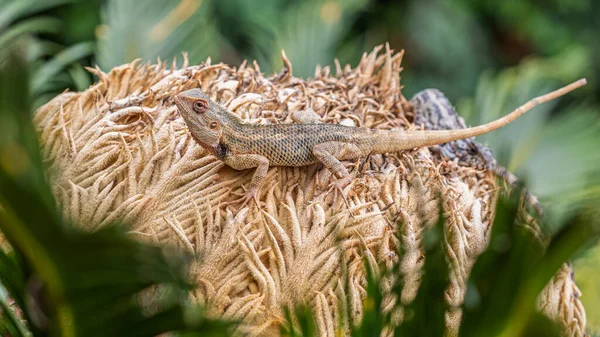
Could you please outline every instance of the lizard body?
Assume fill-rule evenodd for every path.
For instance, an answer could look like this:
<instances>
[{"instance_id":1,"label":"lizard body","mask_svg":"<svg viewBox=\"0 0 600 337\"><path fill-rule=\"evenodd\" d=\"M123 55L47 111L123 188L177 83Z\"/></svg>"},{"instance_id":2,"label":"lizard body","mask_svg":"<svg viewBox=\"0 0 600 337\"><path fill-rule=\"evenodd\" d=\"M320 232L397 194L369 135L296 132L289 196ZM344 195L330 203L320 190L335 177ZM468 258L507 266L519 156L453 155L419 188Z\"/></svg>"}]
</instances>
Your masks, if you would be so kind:
<instances>
[{"instance_id":1,"label":"lizard body","mask_svg":"<svg viewBox=\"0 0 600 337\"><path fill-rule=\"evenodd\" d=\"M256 168L247 193L243 200L244 204L253 199L258 203L257 196L266 176L269 166L304 166L320 162L337 178L336 187L340 189L351 181L350 174L341 161L365 157L371 154L379 154L447 143L455 140L469 138L495 130L511 122L536 105L560 96L585 84L583 79L546 95L535 98L504 117L483 125L470 128L455 130L382 130L323 123L257 125L245 123L238 117L210 99L201 89L191 89L176 95L174 99L180 113L184 119L193 138L208 151L233 169L240 170Z\"/></svg>"}]
</instances>

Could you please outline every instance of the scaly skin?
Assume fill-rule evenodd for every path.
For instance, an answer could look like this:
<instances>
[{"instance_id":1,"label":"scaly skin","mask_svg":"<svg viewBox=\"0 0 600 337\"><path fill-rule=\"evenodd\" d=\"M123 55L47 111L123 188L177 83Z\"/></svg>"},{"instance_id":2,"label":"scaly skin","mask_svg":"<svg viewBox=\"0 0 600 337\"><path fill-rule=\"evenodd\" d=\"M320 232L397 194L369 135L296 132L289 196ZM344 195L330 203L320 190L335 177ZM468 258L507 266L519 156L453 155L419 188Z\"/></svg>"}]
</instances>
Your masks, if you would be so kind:
<instances>
[{"instance_id":1,"label":"scaly skin","mask_svg":"<svg viewBox=\"0 0 600 337\"><path fill-rule=\"evenodd\" d=\"M343 160L356 159L370 155L394 152L421 147L442 144L461 139L469 138L492 131L508 124L538 104L548 101L565 94L585 84L585 78L550 93L533 99L509 114L492 122L477 127L455 130L385 130L352 127L325 123L256 125L243 123L238 117L213 101L201 89L191 89L175 96L175 102L193 137L199 144L230 167L237 170L256 168L246 195L243 199L244 204L253 199L258 203L257 196L266 176L269 166L304 166L320 162L338 178L336 187L340 188L348 184L351 179L348 171L341 162Z\"/></svg>"}]
</instances>

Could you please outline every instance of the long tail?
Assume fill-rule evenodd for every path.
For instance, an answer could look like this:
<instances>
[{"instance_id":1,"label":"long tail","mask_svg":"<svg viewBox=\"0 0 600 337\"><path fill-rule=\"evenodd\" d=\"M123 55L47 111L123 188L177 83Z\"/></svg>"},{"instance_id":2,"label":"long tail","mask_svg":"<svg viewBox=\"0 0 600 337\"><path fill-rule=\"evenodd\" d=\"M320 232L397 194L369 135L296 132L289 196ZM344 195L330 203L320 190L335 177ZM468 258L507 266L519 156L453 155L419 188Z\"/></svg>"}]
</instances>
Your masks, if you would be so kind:
<instances>
[{"instance_id":1,"label":"long tail","mask_svg":"<svg viewBox=\"0 0 600 337\"><path fill-rule=\"evenodd\" d=\"M532 99L509 114L496 120L486 124L470 128L453 130L443 130L407 131L393 135L387 145L383 152L387 152L404 150L435 145L472 137L487 133L502 127L510 123L537 105L544 103L564 95L580 87L584 86L587 82L585 78L579 80L561 88L541 96Z\"/></svg>"}]
</instances>

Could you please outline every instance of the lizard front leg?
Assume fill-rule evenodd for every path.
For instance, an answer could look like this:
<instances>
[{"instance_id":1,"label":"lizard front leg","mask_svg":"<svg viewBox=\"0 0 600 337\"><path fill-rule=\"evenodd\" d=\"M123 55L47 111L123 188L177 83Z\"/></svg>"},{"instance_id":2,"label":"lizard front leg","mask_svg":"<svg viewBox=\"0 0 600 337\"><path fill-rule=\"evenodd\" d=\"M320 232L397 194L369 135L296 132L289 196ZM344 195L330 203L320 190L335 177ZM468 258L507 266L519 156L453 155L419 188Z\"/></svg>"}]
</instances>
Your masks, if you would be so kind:
<instances>
[{"instance_id":1,"label":"lizard front leg","mask_svg":"<svg viewBox=\"0 0 600 337\"><path fill-rule=\"evenodd\" d=\"M257 206L259 206L258 197L258 193L263 184L267 174L269 166L269 161L266 157L256 154L236 154L238 155L233 155L224 160L225 164L236 170L242 170L256 168L245 196L238 200L232 202L230 203L242 202L242 207L252 199L255 201Z\"/></svg>"}]
</instances>

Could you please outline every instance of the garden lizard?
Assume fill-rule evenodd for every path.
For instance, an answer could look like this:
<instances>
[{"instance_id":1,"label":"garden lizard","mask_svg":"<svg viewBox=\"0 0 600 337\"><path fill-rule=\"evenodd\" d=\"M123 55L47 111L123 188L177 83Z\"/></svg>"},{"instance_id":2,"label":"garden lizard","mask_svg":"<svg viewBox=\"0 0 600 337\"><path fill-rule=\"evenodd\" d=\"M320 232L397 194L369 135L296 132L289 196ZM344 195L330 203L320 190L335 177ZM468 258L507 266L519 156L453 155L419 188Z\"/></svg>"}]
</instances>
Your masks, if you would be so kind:
<instances>
[{"instance_id":1,"label":"garden lizard","mask_svg":"<svg viewBox=\"0 0 600 337\"><path fill-rule=\"evenodd\" d=\"M428 130L448 130L465 129L466 125L464 119L460 117L446 96L440 91L436 89L425 89L414 95L410 102L415 115L414 124L421 125ZM462 166L472 167L481 170L490 170L500 177L510 186L515 186L518 182L518 178L504 167L498 165L490 149L486 146L476 141L472 138L467 138L432 146L432 150L438 153L444 158L451 161L455 161ZM536 197L532 195L529 191L523 190L524 198L534 209L541 217L543 214L543 210Z\"/></svg>"},{"instance_id":2,"label":"garden lizard","mask_svg":"<svg viewBox=\"0 0 600 337\"><path fill-rule=\"evenodd\" d=\"M304 166L320 162L338 179L333 185L340 190L351 182L351 175L341 161L362 158L372 154L381 154L446 143L461 139L469 138L495 130L511 122L537 105L552 100L586 84L586 79L581 79L566 86L544 95L534 98L507 115L489 123L470 128L454 130L383 130L323 123L257 125L245 123L237 116L212 100L199 88L191 89L178 94L174 98L177 107L188 127L190 133L196 142L217 158L235 170L256 168L246 193L240 200L245 204L253 199L259 206L257 196L266 177L269 166Z\"/></svg>"}]
</instances>

